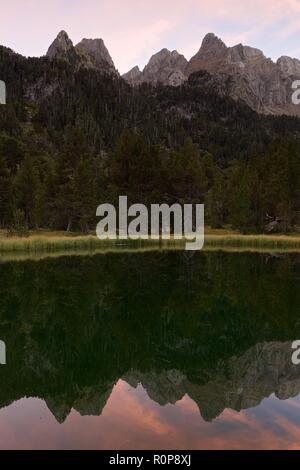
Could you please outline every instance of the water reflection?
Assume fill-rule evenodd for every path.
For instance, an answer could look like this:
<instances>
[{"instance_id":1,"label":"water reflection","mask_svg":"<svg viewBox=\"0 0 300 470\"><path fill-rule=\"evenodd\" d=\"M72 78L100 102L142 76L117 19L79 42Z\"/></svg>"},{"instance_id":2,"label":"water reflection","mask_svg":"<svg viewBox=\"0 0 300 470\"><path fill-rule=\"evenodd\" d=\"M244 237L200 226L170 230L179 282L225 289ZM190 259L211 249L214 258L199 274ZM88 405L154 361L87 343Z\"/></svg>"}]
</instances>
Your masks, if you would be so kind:
<instances>
[{"instance_id":1,"label":"water reflection","mask_svg":"<svg viewBox=\"0 0 300 470\"><path fill-rule=\"evenodd\" d=\"M282 401L297 396L300 390L300 367L292 364L291 341L300 338L299 258L292 255L277 257L250 254L198 253L192 257L170 252L158 253L102 255L95 257L52 259L35 262L4 263L0 265L0 319L1 337L7 346L7 366L0 366L0 427L2 448L235 448L292 447L298 445L299 437L298 398ZM21 434L22 426L31 428L29 433Z\"/></svg>"}]
</instances>

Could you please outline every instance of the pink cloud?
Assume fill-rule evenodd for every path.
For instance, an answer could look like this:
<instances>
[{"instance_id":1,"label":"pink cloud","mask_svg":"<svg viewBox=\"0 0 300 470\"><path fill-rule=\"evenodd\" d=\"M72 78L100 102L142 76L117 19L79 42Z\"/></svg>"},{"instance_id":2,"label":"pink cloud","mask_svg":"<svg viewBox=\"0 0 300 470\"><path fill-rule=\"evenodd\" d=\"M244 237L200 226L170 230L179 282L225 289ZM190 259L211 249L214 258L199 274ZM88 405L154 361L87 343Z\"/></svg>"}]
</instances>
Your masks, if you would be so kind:
<instances>
[{"instance_id":1,"label":"pink cloud","mask_svg":"<svg viewBox=\"0 0 300 470\"><path fill-rule=\"evenodd\" d=\"M73 410L64 423L59 425L41 399L23 399L0 411L0 431L1 437L0 448L7 449L160 449L299 449L300 427L288 418L293 410L297 413L299 406L298 399L281 402L273 397L264 401L261 406L240 413L227 409L213 422L207 423L201 418L197 405L187 396L173 405L160 406L151 400L141 386L133 389L121 379L114 388L101 416L81 416L78 412Z\"/></svg>"}]
</instances>

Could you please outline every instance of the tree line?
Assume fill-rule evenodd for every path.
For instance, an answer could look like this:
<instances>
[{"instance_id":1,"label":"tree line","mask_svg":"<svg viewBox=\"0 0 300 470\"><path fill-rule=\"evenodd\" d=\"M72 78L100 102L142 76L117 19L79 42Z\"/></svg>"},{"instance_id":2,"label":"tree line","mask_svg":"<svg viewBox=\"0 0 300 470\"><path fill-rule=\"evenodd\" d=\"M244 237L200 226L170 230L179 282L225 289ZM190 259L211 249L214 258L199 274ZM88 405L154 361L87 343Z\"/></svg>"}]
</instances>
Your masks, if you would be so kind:
<instances>
[{"instance_id":1,"label":"tree line","mask_svg":"<svg viewBox=\"0 0 300 470\"><path fill-rule=\"evenodd\" d=\"M96 206L105 202L117 204L119 195L127 195L130 204L138 202L149 206L153 203L206 204L206 223L218 229L228 224L244 233L271 231L289 232L295 229L299 223L300 177L300 164L298 143L291 139L279 139L273 142L266 153L255 156L247 161L233 160L225 167L221 166L210 152L203 150L189 138L178 148L170 148L160 145L148 145L143 135L135 130L127 129L123 131L112 150L98 154L90 148L82 129L70 128L67 133L61 151L55 156L44 151L38 143L30 141L26 145L13 137L0 137L0 223L2 228L12 229L25 226L29 229L44 229L88 232L96 227Z\"/></svg>"}]
</instances>

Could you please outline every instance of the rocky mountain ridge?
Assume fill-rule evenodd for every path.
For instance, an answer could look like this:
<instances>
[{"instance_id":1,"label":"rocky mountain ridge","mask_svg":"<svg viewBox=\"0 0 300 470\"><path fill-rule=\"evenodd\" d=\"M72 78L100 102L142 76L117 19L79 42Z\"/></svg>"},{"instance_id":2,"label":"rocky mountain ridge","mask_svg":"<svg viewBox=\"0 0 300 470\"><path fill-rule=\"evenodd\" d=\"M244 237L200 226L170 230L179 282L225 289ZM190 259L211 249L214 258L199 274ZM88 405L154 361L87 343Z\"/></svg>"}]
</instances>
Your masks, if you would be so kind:
<instances>
[{"instance_id":1,"label":"rocky mountain ridge","mask_svg":"<svg viewBox=\"0 0 300 470\"><path fill-rule=\"evenodd\" d=\"M232 98L243 101L257 112L268 114L275 114L300 115L300 108L292 103L293 81L300 79L300 60L284 56L280 57L276 63L266 57L261 50L240 44L228 48L223 41L212 33L208 33L205 37L199 50L189 61L175 51L171 52L164 49L152 57L142 72L136 67L122 77L133 85L138 85L144 82L149 82L155 85L159 82L165 85L179 86L194 73L201 71L207 71L221 82L230 80L230 87L229 94ZM176 56L176 60L171 59Z\"/></svg>"},{"instance_id":2,"label":"rocky mountain ridge","mask_svg":"<svg viewBox=\"0 0 300 470\"><path fill-rule=\"evenodd\" d=\"M213 33L209 33L204 37L200 49L189 61L181 54L175 50L171 51L165 48L152 56L143 71L137 66L122 76L125 81L134 87L146 83L156 86L160 84L174 87L178 87L189 81L197 88L197 80L193 80L193 75L201 73L208 73L218 85L215 91L226 90L226 95L235 100L245 102L253 111L263 114L300 116L300 106L293 104L292 97L294 91L293 82L300 79L300 60L286 56L282 56L275 62L265 56L261 50L241 44L228 48L225 43ZM65 31L61 31L50 46L46 55L49 60L65 61L75 71L82 69L92 70L115 77L120 77L103 39L83 39L75 46ZM58 83L44 84L42 78L39 84L29 85L30 90L27 94L32 100L38 96L50 96ZM7 49L3 48L7 53L22 57Z\"/></svg>"},{"instance_id":3,"label":"rocky mountain ridge","mask_svg":"<svg viewBox=\"0 0 300 470\"><path fill-rule=\"evenodd\" d=\"M242 101L255 111L264 114L300 116L300 107L292 103L292 94L294 93L293 82L300 79L300 60L286 56L282 56L275 62L265 56L261 50L241 44L229 47L213 33L209 33L204 37L200 49L189 61L181 54L175 50L171 51L165 48L153 55L143 70L136 66L122 76L124 80L134 87L147 82L155 86L159 84L176 87L186 82L195 73L206 71L221 85L217 88L226 87L231 98ZM50 46L46 55L51 60L66 60L77 70L83 68L96 70L102 73L119 76L118 72L110 55L102 39L83 39L75 46L65 31L61 31Z\"/></svg>"},{"instance_id":4,"label":"rocky mountain ridge","mask_svg":"<svg viewBox=\"0 0 300 470\"><path fill-rule=\"evenodd\" d=\"M73 60L78 68L82 67L93 68L99 71L111 74L118 74L113 61L104 43L103 39L84 39L74 46L73 43L65 31L61 31L50 46L46 55L51 59L66 60Z\"/></svg>"}]
</instances>

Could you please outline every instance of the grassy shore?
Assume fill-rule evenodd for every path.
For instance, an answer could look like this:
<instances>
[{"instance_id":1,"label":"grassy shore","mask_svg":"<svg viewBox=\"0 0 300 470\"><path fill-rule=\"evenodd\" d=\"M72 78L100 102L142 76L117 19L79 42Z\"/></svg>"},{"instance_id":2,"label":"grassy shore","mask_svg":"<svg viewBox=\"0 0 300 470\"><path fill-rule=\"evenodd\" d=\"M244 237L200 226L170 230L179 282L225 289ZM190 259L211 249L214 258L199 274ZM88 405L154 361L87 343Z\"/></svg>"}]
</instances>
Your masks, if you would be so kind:
<instances>
[{"instance_id":1,"label":"grassy shore","mask_svg":"<svg viewBox=\"0 0 300 470\"><path fill-rule=\"evenodd\" d=\"M7 237L4 232L0 233L0 256L10 253L21 254L27 254L34 253L38 254L87 252L130 250L179 249L184 249L185 241L165 240L124 241L118 240L102 241L93 235L82 236L75 234L68 234L60 232L35 232L24 238L18 237ZM205 243L204 249L208 250L215 249L237 251L289 251L300 252L300 234L282 235L242 235L229 229L219 230L213 230L206 228Z\"/></svg>"}]
</instances>

